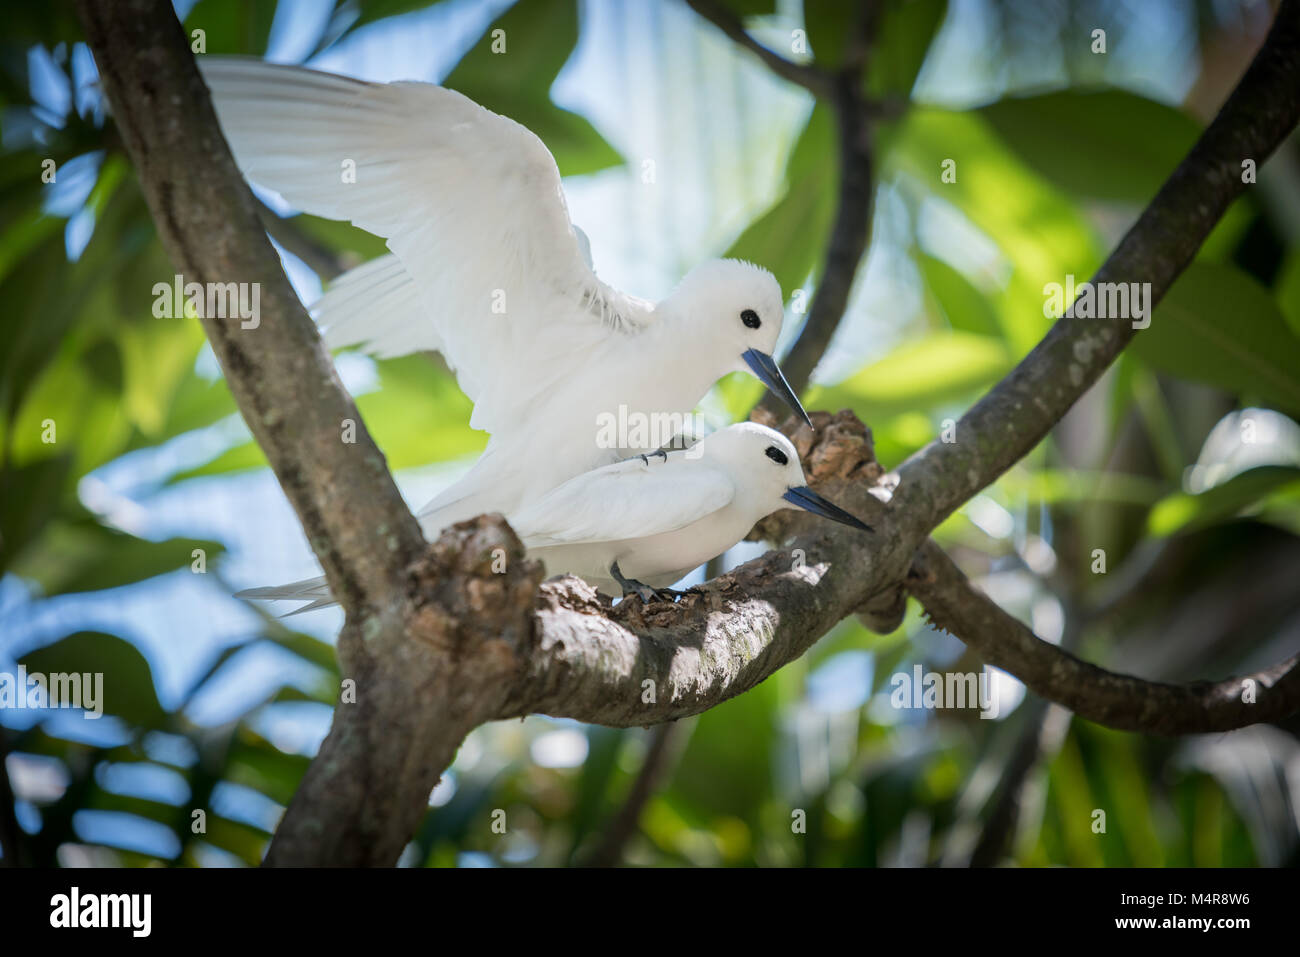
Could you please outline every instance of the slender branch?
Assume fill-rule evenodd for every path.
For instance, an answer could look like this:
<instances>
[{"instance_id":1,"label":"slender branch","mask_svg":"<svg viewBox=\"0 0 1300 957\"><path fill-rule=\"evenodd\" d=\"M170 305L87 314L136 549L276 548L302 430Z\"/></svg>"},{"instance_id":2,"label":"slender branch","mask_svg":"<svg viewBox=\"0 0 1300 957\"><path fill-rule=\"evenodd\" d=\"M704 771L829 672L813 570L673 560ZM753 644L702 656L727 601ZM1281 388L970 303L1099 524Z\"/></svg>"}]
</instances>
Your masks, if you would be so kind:
<instances>
[{"instance_id":1,"label":"slender branch","mask_svg":"<svg viewBox=\"0 0 1300 957\"><path fill-rule=\"evenodd\" d=\"M1036 698L1028 706L1029 710L1002 773L983 828L970 852L967 865L974 868L996 866L1007 856L1020 823L1027 790L1026 782L1035 768L1058 752L1070 725L1071 713L1058 705Z\"/></svg>"},{"instance_id":2,"label":"slender branch","mask_svg":"<svg viewBox=\"0 0 1300 957\"><path fill-rule=\"evenodd\" d=\"M628 841L636 831L645 806L662 783L677 753L686 729L680 722L660 724L650 731L650 741L640 769L623 803L595 846L582 862L583 867L611 867L619 864Z\"/></svg>"},{"instance_id":3,"label":"slender branch","mask_svg":"<svg viewBox=\"0 0 1300 957\"><path fill-rule=\"evenodd\" d=\"M868 243L872 214L873 184L871 129L872 113L862 94L862 75L869 58L876 17L875 9L865 8L859 12L859 26L848 49L844 72L834 78L815 70L817 96L830 94L835 111L840 151L840 185L837 212L818 289L806 325L792 352L783 363L784 371L796 394L804 390L845 312L855 275ZM678 735L678 724L665 724L658 727L644 763L625 804L587 862L593 865L613 865L620 859L623 846L633 832L642 808L657 786L670 739ZM790 69L805 71L755 43L735 18L717 4L692 2L692 6L734 39L757 53L779 75L787 76ZM710 562L705 579L714 579L718 570L715 560ZM761 403L773 410L770 392Z\"/></svg>"},{"instance_id":4,"label":"slender branch","mask_svg":"<svg viewBox=\"0 0 1300 957\"><path fill-rule=\"evenodd\" d=\"M970 868L996 866L1007 855L1020 822L1027 791L1026 783L1034 769L1057 753L1069 729L1072 716L1068 710L1031 694L1018 712L1016 726L1004 729L1014 732L1010 750L1005 756L1000 770L989 769L997 781L995 793L988 803L983 823L965 861ZM1059 646L1066 651L1073 651L1082 632L1081 617L1073 609L1074 602L1066 598L1065 625ZM976 772L971 779L979 777L981 772Z\"/></svg>"},{"instance_id":5,"label":"slender branch","mask_svg":"<svg viewBox=\"0 0 1300 957\"><path fill-rule=\"evenodd\" d=\"M860 76L854 72L835 77L831 101L836 114L840 160L840 176L837 209L824 264L807 321L791 352L782 362L782 368L796 394L805 389L817 364L825 352L847 308L855 277L869 241L873 207L872 125L862 105ZM766 395L764 402L770 410L777 408Z\"/></svg>"},{"instance_id":6,"label":"slender branch","mask_svg":"<svg viewBox=\"0 0 1300 957\"><path fill-rule=\"evenodd\" d=\"M1300 5L1285 0L1259 53L1222 109L1094 277L1091 283L1150 283L1152 308L1160 301L1234 199L1244 191L1242 163L1249 158L1261 165L1300 119ZM1100 376L1137 332L1129 321L1063 317L1017 367L957 422L955 443L932 442L902 465L896 507L911 514L910 525L928 531L1026 455Z\"/></svg>"},{"instance_id":7,"label":"slender branch","mask_svg":"<svg viewBox=\"0 0 1300 957\"><path fill-rule=\"evenodd\" d=\"M283 217L258 200L258 212L266 232L282 247L299 258L324 281L335 278L348 268L337 253L302 230L294 218Z\"/></svg>"},{"instance_id":8,"label":"slender branch","mask_svg":"<svg viewBox=\"0 0 1300 957\"><path fill-rule=\"evenodd\" d=\"M1172 685L1114 673L1082 661L1055 645L1041 640L1028 628L971 585L967 578L937 545L927 542L908 581L909 590L919 599L936 625L951 632L993 665L1014 674L1033 692L1090 720L1116 729L1171 735L1224 731L1282 718L1300 711L1300 654L1253 674L1212 682Z\"/></svg>"},{"instance_id":9,"label":"slender branch","mask_svg":"<svg viewBox=\"0 0 1300 957\"><path fill-rule=\"evenodd\" d=\"M830 92L831 85L829 75L814 67L794 63L759 43L747 32L739 18L715 0L687 0L689 6L697 13L718 28L732 40L755 54L777 75L808 90L818 96L827 96Z\"/></svg>"}]
</instances>

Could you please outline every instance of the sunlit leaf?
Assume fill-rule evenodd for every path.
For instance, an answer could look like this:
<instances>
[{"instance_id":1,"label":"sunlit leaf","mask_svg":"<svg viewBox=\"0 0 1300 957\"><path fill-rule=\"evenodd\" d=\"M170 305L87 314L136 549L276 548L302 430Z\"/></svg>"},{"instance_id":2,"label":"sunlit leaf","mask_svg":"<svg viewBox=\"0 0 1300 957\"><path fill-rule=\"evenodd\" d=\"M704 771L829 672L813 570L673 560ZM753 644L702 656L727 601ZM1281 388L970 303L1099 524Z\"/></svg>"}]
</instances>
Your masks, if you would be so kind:
<instances>
[{"instance_id":1,"label":"sunlit leaf","mask_svg":"<svg viewBox=\"0 0 1300 957\"><path fill-rule=\"evenodd\" d=\"M1148 529L1152 535L1164 536L1201 527L1236 516L1275 493L1294 494L1300 487L1300 469L1288 466L1260 466L1246 471L1219 485L1195 495L1179 492L1166 497L1155 506L1148 519Z\"/></svg>"},{"instance_id":2,"label":"sunlit leaf","mask_svg":"<svg viewBox=\"0 0 1300 957\"><path fill-rule=\"evenodd\" d=\"M927 290L934 298L953 329L959 331L996 337L1000 332L997 314L989 300L965 275L944 261L917 250L914 255Z\"/></svg>"},{"instance_id":3,"label":"sunlit leaf","mask_svg":"<svg viewBox=\"0 0 1300 957\"><path fill-rule=\"evenodd\" d=\"M1042 176L1073 195L1106 200L1144 203L1150 200L1197 139L1201 126L1181 111L1123 90L1068 91L1005 99L981 108L980 112L1024 161Z\"/></svg>"},{"instance_id":4,"label":"sunlit leaf","mask_svg":"<svg viewBox=\"0 0 1300 957\"><path fill-rule=\"evenodd\" d=\"M834 213L837 175L834 160L834 130L829 108L819 106L813 110L805 127L793 146L786 168L786 190L783 196L746 228L724 255L757 263L773 273L788 300L820 262Z\"/></svg>"},{"instance_id":5,"label":"sunlit leaf","mask_svg":"<svg viewBox=\"0 0 1300 957\"><path fill-rule=\"evenodd\" d=\"M923 410L993 383L1011 367L1012 361L1005 345L999 339L967 333L952 332L932 334L901 346L884 358L837 385L815 391L810 397L810 404L820 408L851 408L866 420L908 411Z\"/></svg>"},{"instance_id":6,"label":"sunlit leaf","mask_svg":"<svg viewBox=\"0 0 1300 957\"><path fill-rule=\"evenodd\" d=\"M1015 356L1023 355L1039 341L1052 322L1044 314L1044 286L1049 282L1064 283L1068 274L1083 282L1101 261L1096 234L1079 209L1011 153L977 112L956 112L916 107L899 123L881 131L881 174L901 174L904 186L915 193L918 202L927 198L950 204L995 243L1010 270L1000 295L993 298L1002 328Z\"/></svg>"}]
</instances>

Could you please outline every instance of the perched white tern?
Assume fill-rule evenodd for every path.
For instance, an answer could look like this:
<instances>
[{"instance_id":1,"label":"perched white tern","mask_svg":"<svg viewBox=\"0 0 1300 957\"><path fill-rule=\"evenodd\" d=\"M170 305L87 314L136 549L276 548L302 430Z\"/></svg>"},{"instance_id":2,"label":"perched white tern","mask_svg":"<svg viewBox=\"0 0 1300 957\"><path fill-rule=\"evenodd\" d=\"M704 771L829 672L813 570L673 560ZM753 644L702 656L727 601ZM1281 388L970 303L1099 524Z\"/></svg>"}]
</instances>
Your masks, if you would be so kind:
<instances>
[{"instance_id":1,"label":"perched white tern","mask_svg":"<svg viewBox=\"0 0 1300 957\"><path fill-rule=\"evenodd\" d=\"M785 436L763 425L741 422L707 436L689 449L656 452L592 470L567 481L508 518L532 558L541 559L550 575L574 573L611 595L637 594L644 601L673 597L663 588L739 542L766 515L792 505L867 532L870 526L808 489L795 448ZM297 584L241 592L242 597L310 600L304 611L332 603L325 579L315 578Z\"/></svg>"}]
</instances>

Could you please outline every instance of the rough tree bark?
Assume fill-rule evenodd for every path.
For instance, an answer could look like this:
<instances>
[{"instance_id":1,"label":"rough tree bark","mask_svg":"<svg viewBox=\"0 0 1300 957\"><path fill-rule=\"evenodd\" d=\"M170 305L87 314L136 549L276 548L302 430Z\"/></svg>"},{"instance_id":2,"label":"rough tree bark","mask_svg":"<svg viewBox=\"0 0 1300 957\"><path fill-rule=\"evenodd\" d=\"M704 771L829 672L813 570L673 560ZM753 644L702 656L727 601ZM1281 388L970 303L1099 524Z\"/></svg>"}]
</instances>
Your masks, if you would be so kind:
<instances>
[{"instance_id":1,"label":"rough tree bark","mask_svg":"<svg viewBox=\"0 0 1300 957\"><path fill-rule=\"evenodd\" d=\"M903 465L889 505L871 493L884 480L865 429L850 415L815 414L818 429L795 436L813 484L843 500L878 529L872 537L787 518L773 527L797 535L808 562L795 568L788 552L773 552L707 585L676 606L611 605L574 578L537 585L542 571L523 560L520 544L498 516L463 523L426 546L278 264L259 223L257 207L231 160L182 32L166 0L78 1L78 9L117 122L168 252L188 281L260 282L265 316L257 329L241 329L238 320L202 319L236 400L297 513L347 615L338 648L342 673L356 693L336 708L333 726L271 842L270 864L392 864L417 824L429 792L468 730L487 720L540 712L613 725L645 725L698 713L757 684L866 602L905 584L930 604L939 621L1047 697L1095 721L1161 732L1238 727L1300 710L1295 659L1260 675L1259 703L1245 711L1226 701L1231 685L1173 687L1114 676L1070 658L998 614L926 540L931 528L1030 450L1116 356L1133 334L1126 326L1066 319L958 424L958 444L929 447ZM1150 283L1159 298L1239 191L1241 159L1264 160L1300 116L1300 6L1286 0L1260 53L1228 103L1095 278ZM1160 715L1116 701L1116 680L1126 695L1165 702ZM348 418L359 424L356 444L339 441L341 424ZM508 572L491 574L494 548L507 550Z\"/></svg>"}]
</instances>

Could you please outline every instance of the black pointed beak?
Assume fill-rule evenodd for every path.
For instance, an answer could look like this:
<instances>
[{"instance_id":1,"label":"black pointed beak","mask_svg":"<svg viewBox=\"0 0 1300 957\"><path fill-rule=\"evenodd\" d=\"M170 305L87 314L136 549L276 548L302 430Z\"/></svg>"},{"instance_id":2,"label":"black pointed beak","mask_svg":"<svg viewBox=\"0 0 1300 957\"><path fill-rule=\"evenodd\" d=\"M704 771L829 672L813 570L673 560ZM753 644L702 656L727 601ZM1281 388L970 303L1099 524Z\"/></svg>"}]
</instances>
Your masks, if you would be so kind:
<instances>
[{"instance_id":1,"label":"black pointed beak","mask_svg":"<svg viewBox=\"0 0 1300 957\"><path fill-rule=\"evenodd\" d=\"M857 529L869 532L873 529L846 511L840 508L805 486L788 489L782 498L807 511L833 520Z\"/></svg>"},{"instance_id":2,"label":"black pointed beak","mask_svg":"<svg viewBox=\"0 0 1300 957\"><path fill-rule=\"evenodd\" d=\"M755 376L771 391L794 411L812 428L812 422L772 356L755 349L749 349L741 356Z\"/></svg>"}]
</instances>

